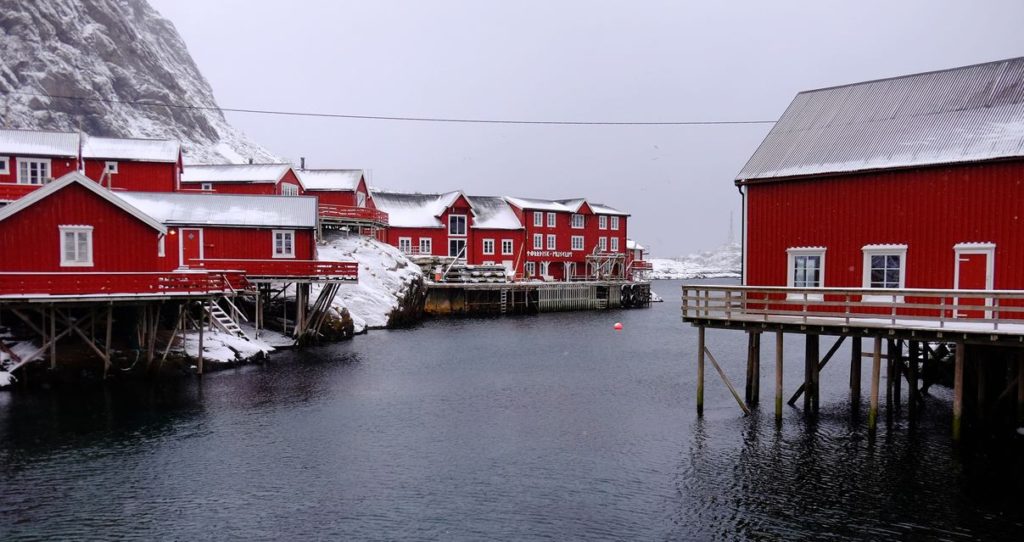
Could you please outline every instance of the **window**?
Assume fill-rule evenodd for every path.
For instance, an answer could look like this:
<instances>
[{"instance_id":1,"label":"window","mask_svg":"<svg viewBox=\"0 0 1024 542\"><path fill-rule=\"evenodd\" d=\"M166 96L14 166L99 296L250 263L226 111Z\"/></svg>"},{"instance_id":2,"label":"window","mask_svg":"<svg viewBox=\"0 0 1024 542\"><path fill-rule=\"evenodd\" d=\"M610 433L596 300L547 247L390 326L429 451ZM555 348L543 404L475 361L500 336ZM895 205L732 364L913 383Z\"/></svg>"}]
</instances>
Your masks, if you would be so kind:
<instances>
[{"instance_id":1,"label":"window","mask_svg":"<svg viewBox=\"0 0 1024 542\"><path fill-rule=\"evenodd\" d=\"M548 213L547 214L547 227L551 228L556 227L556 214L551 212L550 212Z\"/></svg>"},{"instance_id":2,"label":"window","mask_svg":"<svg viewBox=\"0 0 1024 542\"><path fill-rule=\"evenodd\" d=\"M540 262L540 275L543 276L548 276L549 272L549 262Z\"/></svg>"},{"instance_id":3,"label":"window","mask_svg":"<svg viewBox=\"0 0 1024 542\"><path fill-rule=\"evenodd\" d=\"M535 262L529 261L525 263L525 275L528 276L534 276L535 274Z\"/></svg>"},{"instance_id":4,"label":"window","mask_svg":"<svg viewBox=\"0 0 1024 542\"><path fill-rule=\"evenodd\" d=\"M298 186L293 184L287 183L281 183L281 194L287 196L295 196L299 195L299 191Z\"/></svg>"},{"instance_id":5,"label":"window","mask_svg":"<svg viewBox=\"0 0 1024 542\"><path fill-rule=\"evenodd\" d=\"M503 239L501 245L502 255L513 255L513 241L509 239Z\"/></svg>"},{"instance_id":6,"label":"window","mask_svg":"<svg viewBox=\"0 0 1024 542\"><path fill-rule=\"evenodd\" d=\"M905 287L905 265L907 245L868 245L863 248L863 287L868 288L888 288L899 289ZM862 296L862 301L892 301L892 296Z\"/></svg>"},{"instance_id":7,"label":"window","mask_svg":"<svg viewBox=\"0 0 1024 542\"><path fill-rule=\"evenodd\" d=\"M419 251L421 255L432 255L432 238L419 238Z\"/></svg>"},{"instance_id":8,"label":"window","mask_svg":"<svg viewBox=\"0 0 1024 542\"><path fill-rule=\"evenodd\" d=\"M0 156L0 175L9 175L10 173L9 161L9 157L4 156Z\"/></svg>"},{"instance_id":9,"label":"window","mask_svg":"<svg viewBox=\"0 0 1024 542\"><path fill-rule=\"evenodd\" d=\"M533 212L533 225L536 227L543 227L543 213L539 212Z\"/></svg>"},{"instance_id":10,"label":"window","mask_svg":"<svg viewBox=\"0 0 1024 542\"><path fill-rule=\"evenodd\" d=\"M449 239L449 256L458 258L463 261L466 257L466 239Z\"/></svg>"},{"instance_id":11,"label":"window","mask_svg":"<svg viewBox=\"0 0 1024 542\"><path fill-rule=\"evenodd\" d=\"M533 250L543 250L543 234L533 234Z\"/></svg>"},{"instance_id":12,"label":"window","mask_svg":"<svg viewBox=\"0 0 1024 542\"><path fill-rule=\"evenodd\" d=\"M400 251L406 254L411 254L412 250L412 241L411 237L400 237L398 241L398 247Z\"/></svg>"},{"instance_id":13,"label":"window","mask_svg":"<svg viewBox=\"0 0 1024 542\"><path fill-rule=\"evenodd\" d=\"M495 243L494 239L483 239L483 255L494 255Z\"/></svg>"},{"instance_id":14,"label":"window","mask_svg":"<svg viewBox=\"0 0 1024 542\"><path fill-rule=\"evenodd\" d=\"M556 248L556 235L550 234L548 235L547 236L547 249L550 250L555 250Z\"/></svg>"},{"instance_id":15,"label":"window","mask_svg":"<svg viewBox=\"0 0 1024 542\"><path fill-rule=\"evenodd\" d=\"M166 255L165 246L166 236L162 234L158 236L158 257L165 257Z\"/></svg>"},{"instance_id":16,"label":"window","mask_svg":"<svg viewBox=\"0 0 1024 542\"><path fill-rule=\"evenodd\" d=\"M206 191L213 191L213 184L211 183L205 182L207 183L201 183L201 190Z\"/></svg>"},{"instance_id":17,"label":"window","mask_svg":"<svg viewBox=\"0 0 1024 542\"><path fill-rule=\"evenodd\" d=\"M456 236L466 236L466 222L467 218L466 215L449 215L449 235Z\"/></svg>"},{"instance_id":18,"label":"window","mask_svg":"<svg viewBox=\"0 0 1024 542\"><path fill-rule=\"evenodd\" d=\"M572 250L577 251L584 250L584 236L571 236L571 246Z\"/></svg>"},{"instance_id":19,"label":"window","mask_svg":"<svg viewBox=\"0 0 1024 542\"><path fill-rule=\"evenodd\" d=\"M294 230L273 230L273 237L274 241L273 248L273 258L295 258L294 234Z\"/></svg>"},{"instance_id":20,"label":"window","mask_svg":"<svg viewBox=\"0 0 1024 542\"><path fill-rule=\"evenodd\" d=\"M356 191L356 201L357 207L362 208L366 206L366 194L360 191Z\"/></svg>"},{"instance_id":21,"label":"window","mask_svg":"<svg viewBox=\"0 0 1024 542\"><path fill-rule=\"evenodd\" d=\"M619 238L617 237L614 237L610 238L610 246L611 252L618 252L619 250ZM614 224L614 220L613 218L613 222Z\"/></svg>"},{"instance_id":22,"label":"window","mask_svg":"<svg viewBox=\"0 0 1024 542\"><path fill-rule=\"evenodd\" d=\"M60 240L60 266L93 266L92 236L93 226L79 226L59 226Z\"/></svg>"},{"instance_id":23,"label":"window","mask_svg":"<svg viewBox=\"0 0 1024 542\"><path fill-rule=\"evenodd\" d=\"M607 238L605 237L600 237L599 240L599 251L602 252L607 252Z\"/></svg>"},{"instance_id":24,"label":"window","mask_svg":"<svg viewBox=\"0 0 1024 542\"><path fill-rule=\"evenodd\" d=\"M36 185L48 183L51 175L50 163L50 159L40 159L18 158L17 162L18 170L18 178L17 182L21 184L29 184Z\"/></svg>"},{"instance_id":25,"label":"window","mask_svg":"<svg viewBox=\"0 0 1024 542\"><path fill-rule=\"evenodd\" d=\"M610 229L613 230L618 230L619 228L619 217L617 216L612 216L610 220Z\"/></svg>"},{"instance_id":26,"label":"window","mask_svg":"<svg viewBox=\"0 0 1024 542\"><path fill-rule=\"evenodd\" d=\"M114 161L106 161L105 164L104 171L107 173L114 174L118 173L118 162Z\"/></svg>"},{"instance_id":27,"label":"window","mask_svg":"<svg viewBox=\"0 0 1024 542\"><path fill-rule=\"evenodd\" d=\"M789 267L787 286L798 288L819 288L824 286L825 249L821 247L812 247L808 248L793 248L787 250Z\"/></svg>"},{"instance_id":28,"label":"window","mask_svg":"<svg viewBox=\"0 0 1024 542\"><path fill-rule=\"evenodd\" d=\"M585 220L584 216L580 214L573 214L572 216L571 227L574 229L584 229Z\"/></svg>"},{"instance_id":29,"label":"window","mask_svg":"<svg viewBox=\"0 0 1024 542\"><path fill-rule=\"evenodd\" d=\"M607 229L607 221L608 217L603 215L599 217L599 229L603 230Z\"/></svg>"}]
</instances>

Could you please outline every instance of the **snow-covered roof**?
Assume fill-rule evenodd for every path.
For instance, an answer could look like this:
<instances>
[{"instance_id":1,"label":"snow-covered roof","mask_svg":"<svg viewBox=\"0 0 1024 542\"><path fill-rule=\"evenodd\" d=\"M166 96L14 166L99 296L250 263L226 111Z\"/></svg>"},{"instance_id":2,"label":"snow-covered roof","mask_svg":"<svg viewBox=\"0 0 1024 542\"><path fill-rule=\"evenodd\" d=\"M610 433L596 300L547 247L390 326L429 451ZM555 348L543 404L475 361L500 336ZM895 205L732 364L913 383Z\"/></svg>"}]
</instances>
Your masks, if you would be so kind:
<instances>
[{"instance_id":1,"label":"snow-covered roof","mask_svg":"<svg viewBox=\"0 0 1024 542\"><path fill-rule=\"evenodd\" d=\"M78 157L79 151L80 137L78 133L49 131L0 129L0 155L18 155Z\"/></svg>"},{"instance_id":2,"label":"snow-covered roof","mask_svg":"<svg viewBox=\"0 0 1024 542\"><path fill-rule=\"evenodd\" d=\"M374 200L377 209L388 213L389 225L397 227L418 227L439 228L444 226L438 218L449 206L455 202L462 193L457 191L441 194L418 194L375 191Z\"/></svg>"},{"instance_id":3,"label":"snow-covered roof","mask_svg":"<svg viewBox=\"0 0 1024 542\"><path fill-rule=\"evenodd\" d=\"M182 173L181 182L186 183L209 182L238 182L261 183L276 183L284 176L291 167L289 164L219 164L217 165L190 165L185 167Z\"/></svg>"},{"instance_id":4,"label":"snow-covered roof","mask_svg":"<svg viewBox=\"0 0 1024 542\"><path fill-rule=\"evenodd\" d=\"M641 245L635 241L631 239L626 239L625 246L627 250L637 250L646 251L646 248Z\"/></svg>"},{"instance_id":5,"label":"snow-covered roof","mask_svg":"<svg viewBox=\"0 0 1024 542\"><path fill-rule=\"evenodd\" d=\"M570 208L574 213L578 212L584 203L587 203L585 199L581 198L574 199L557 200L557 202L562 204Z\"/></svg>"},{"instance_id":6,"label":"snow-covered roof","mask_svg":"<svg viewBox=\"0 0 1024 542\"><path fill-rule=\"evenodd\" d=\"M354 191L365 174L362 169L323 169L321 170L295 170L298 176L306 190L325 191Z\"/></svg>"},{"instance_id":7,"label":"snow-covered roof","mask_svg":"<svg viewBox=\"0 0 1024 542\"><path fill-rule=\"evenodd\" d=\"M506 197L504 199L520 209L528 210L556 211L561 212L573 212L572 208L558 201L530 198Z\"/></svg>"},{"instance_id":8,"label":"snow-covered roof","mask_svg":"<svg viewBox=\"0 0 1024 542\"><path fill-rule=\"evenodd\" d=\"M482 229L515 230L524 228L515 212L504 198L491 196L466 196L473 211L473 228Z\"/></svg>"},{"instance_id":9,"label":"snow-covered roof","mask_svg":"<svg viewBox=\"0 0 1024 542\"><path fill-rule=\"evenodd\" d=\"M175 163L178 159L180 151L179 141L173 140L124 138L106 138L85 136L82 147L82 157L89 159L103 159Z\"/></svg>"},{"instance_id":10,"label":"snow-covered roof","mask_svg":"<svg viewBox=\"0 0 1024 542\"><path fill-rule=\"evenodd\" d=\"M316 198L299 196L271 196L181 193L139 192L113 192L120 198L166 225L200 225L264 227L311 228L316 227L317 213Z\"/></svg>"},{"instance_id":11,"label":"snow-covered roof","mask_svg":"<svg viewBox=\"0 0 1024 542\"><path fill-rule=\"evenodd\" d=\"M74 183L78 184L155 229L161 233L166 233L166 228L154 217L123 199L108 189L102 187L79 172L71 172L44 186L31 192L27 195L10 204L0 208L0 221L5 219L29 207L39 201L57 192Z\"/></svg>"},{"instance_id":12,"label":"snow-covered roof","mask_svg":"<svg viewBox=\"0 0 1024 542\"><path fill-rule=\"evenodd\" d=\"M624 212L606 205L598 203L588 203L592 211L596 214L610 215L629 216L629 213Z\"/></svg>"},{"instance_id":13,"label":"snow-covered roof","mask_svg":"<svg viewBox=\"0 0 1024 542\"><path fill-rule=\"evenodd\" d=\"M1024 57L802 92L798 94L737 176L738 181L973 161L1024 156Z\"/></svg>"}]
</instances>

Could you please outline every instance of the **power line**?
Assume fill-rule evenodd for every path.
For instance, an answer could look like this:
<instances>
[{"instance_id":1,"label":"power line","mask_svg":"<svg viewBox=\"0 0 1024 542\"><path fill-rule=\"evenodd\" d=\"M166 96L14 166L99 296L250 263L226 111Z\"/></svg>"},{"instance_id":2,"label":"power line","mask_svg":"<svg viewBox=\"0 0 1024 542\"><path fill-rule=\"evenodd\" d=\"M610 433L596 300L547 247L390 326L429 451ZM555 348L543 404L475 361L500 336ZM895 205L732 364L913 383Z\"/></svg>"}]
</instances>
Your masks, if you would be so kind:
<instances>
[{"instance_id":1,"label":"power line","mask_svg":"<svg viewBox=\"0 0 1024 542\"><path fill-rule=\"evenodd\" d=\"M486 119L369 115L271 110L192 105L155 102L145 102L111 99L107 98L58 95L40 92L10 91L0 91L5 94L14 94L82 102L95 102L142 107L160 107L184 110L194 110L284 116L394 121L446 123L532 125L593 126L691 126L776 124L774 120L734 120L712 121L579 121L543 120Z\"/></svg>"}]
</instances>

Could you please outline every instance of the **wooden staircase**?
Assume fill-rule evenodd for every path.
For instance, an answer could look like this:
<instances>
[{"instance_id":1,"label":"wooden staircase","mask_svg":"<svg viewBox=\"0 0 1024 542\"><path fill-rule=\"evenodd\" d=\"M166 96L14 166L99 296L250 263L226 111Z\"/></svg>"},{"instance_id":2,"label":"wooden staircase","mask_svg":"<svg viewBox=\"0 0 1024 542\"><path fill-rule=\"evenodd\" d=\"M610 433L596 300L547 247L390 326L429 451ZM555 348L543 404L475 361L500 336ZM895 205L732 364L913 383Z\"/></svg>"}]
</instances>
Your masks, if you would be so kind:
<instances>
[{"instance_id":1,"label":"wooden staircase","mask_svg":"<svg viewBox=\"0 0 1024 542\"><path fill-rule=\"evenodd\" d=\"M209 314L211 323L220 330L247 340L250 340L244 332L235 320L226 312L225 312L217 302L211 302L204 305L204 310Z\"/></svg>"}]
</instances>

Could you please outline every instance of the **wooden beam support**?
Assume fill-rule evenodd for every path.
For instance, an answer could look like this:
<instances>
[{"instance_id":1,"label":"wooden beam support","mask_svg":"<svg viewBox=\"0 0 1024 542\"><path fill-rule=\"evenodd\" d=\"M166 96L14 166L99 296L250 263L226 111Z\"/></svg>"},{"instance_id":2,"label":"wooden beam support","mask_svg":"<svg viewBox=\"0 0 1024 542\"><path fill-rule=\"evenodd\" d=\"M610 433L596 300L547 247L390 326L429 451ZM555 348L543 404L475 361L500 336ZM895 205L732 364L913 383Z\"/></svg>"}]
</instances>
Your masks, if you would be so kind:
<instances>
[{"instance_id":1,"label":"wooden beam support","mask_svg":"<svg viewBox=\"0 0 1024 542\"><path fill-rule=\"evenodd\" d=\"M50 307L49 326L49 337L56 337L56 309L52 306ZM50 342L50 369L56 369L57 359L56 349L57 339Z\"/></svg>"},{"instance_id":2,"label":"wooden beam support","mask_svg":"<svg viewBox=\"0 0 1024 542\"><path fill-rule=\"evenodd\" d=\"M819 335L807 334L805 337L805 373L804 384L805 388L804 401L804 408L805 412L817 412L818 408L817 394L819 353Z\"/></svg>"},{"instance_id":3,"label":"wooden beam support","mask_svg":"<svg viewBox=\"0 0 1024 542\"><path fill-rule=\"evenodd\" d=\"M1017 400L1016 404L1017 410L1017 421L1019 426L1024 427L1024 354L1018 354L1017 369Z\"/></svg>"},{"instance_id":4,"label":"wooden beam support","mask_svg":"<svg viewBox=\"0 0 1024 542\"><path fill-rule=\"evenodd\" d=\"M699 325L698 330L698 347L697 370L697 412L698 416L703 416L704 404L704 389L705 357L705 327Z\"/></svg>"},{"instance_id":5,"label":"wooden beam support","mask_svg":"<svg viewBox=\"0 0 1024 542\"><path fill-rule=\"evenodd\" d=\"M851 344L850 388L852 397L855 403L859 403L859 398L861 390L862 338L853 336Z\"/></svg>"},{"instance_id":6,"label":"wooden beam support","mask_svg":"<svg viewBox=\"0 0 1024 542\"><path fill-rule=\"evenodd\" d=\"M961 342L956 343L954 374L953 422L952 436L955 441L961 438L962 423L964 382L965 344Z\"/></svg>"},{"instance_id":7,"label":"wooden beam support","mask_svg":"<svg viewBox=\"0 0 1024 542\"><path fill-rule=\"evenodd\" d=\"M760 361L760 331L753 330L748 332L747 366L747 370L745 390L745 399L748 406L756 405L759 400L759 383Z\"/></svg>"},{"instance_id":8,"label":"wooden beam support","mask_svg":"<svg viewBox=\"0 0 1024 542\"><path fill-rule=\"evenodd\" d=\"M879 390L881 366L881 349L882 341L881 337L875 337L873 348L874 355L872 359L872 376L871 381L870 404L868 418L868 428L870 433L874 435L877 425L877 420L879 396Z\"/></svg>"},{"instance_id":9,"label":"wooden beam support","mask_svg":"<svg viewBox=\"0 0 1024 542\"><path fill-rule=\"evenodd\" d=\"M741 398L739 394L713 355L705 345L704 351L708 359L710 360L739 406L745 415L749 415L750 411Z\"/></svg>"},{"instance_id":10,"label":"wooden beam support","mask_svg":"<svg viewBox=\"0 0 1024 542\"><path fill-rule=\"evenodd\" d=\"M818 364L817 370L819 375L821 370L829 362L845 340L845 336L840 336L832 346L823 359ZM806 383L800 385L794 394L787 403L790 406L794 405L801 395L805 393L806 389Z\"/></svg>"},{"instance_id":11,"label":"wooden beam support","mask_svg":"<svg viewBox=\"0 0 1024 542\"><path fill-rule=\"evenodd\" d=\"M197 366L199 376L203 376L204 362L204 332L205 324L204 320L206 319L207 312L206 307L202 307L202 310L200 311L199 324L198 355Z\"/></svg>"},{"instance_id":12,"label":"wooden beam support","mask_svg":"<svg viewBox=\"0 0 1024 542\"><path fill-rule=\"evenodd\" d=\"M105 380L111 366L111 348L112 334L113 312L113 305L111 302L107 307L104 350L104 359L103 376Z\"/></svg>"},{"instance_id":13,"label":"wooden beam support","mask_svg":"<svg viewBox=\"0 0 1024 542\"><path fill-rule=\"evenodd\" d=\"M909 341L908 348L908 373L907 375L909 388L908 395L908 406L910 414L912 418L916 415L918 403L921 399L918 383L918 373L920 353L919 345L917 341Z\"/></svg>"},{"instance_id":14,"label":"wooden beam support","mask_svg":"<svg viewBox=\"0 0 1024 542\"><path fill-rule=\"evenodd\" d=\"M783 396L783 361L784 331L776 331L775 372L775 419L777 424L782 422Z\"/></svg>"}]
</instances>

